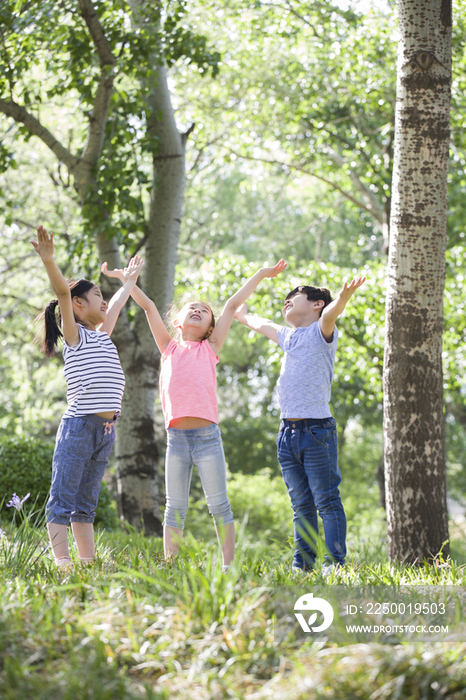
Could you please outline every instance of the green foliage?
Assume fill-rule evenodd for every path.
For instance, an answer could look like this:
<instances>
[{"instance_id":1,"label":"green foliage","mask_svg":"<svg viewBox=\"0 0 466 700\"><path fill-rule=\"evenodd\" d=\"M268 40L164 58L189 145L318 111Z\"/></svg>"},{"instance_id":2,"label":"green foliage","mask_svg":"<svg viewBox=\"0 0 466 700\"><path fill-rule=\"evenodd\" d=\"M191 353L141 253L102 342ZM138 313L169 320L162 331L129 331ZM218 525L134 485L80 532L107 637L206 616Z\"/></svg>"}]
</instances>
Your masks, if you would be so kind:
<instances>
[{"instance_id":1,"label":"green foliage","mask_svg":"<svg viewBox=\"0 0 466 700\"><path fill-rule=\"evenodd\" d=\"M381 249L383 220L389 209L395 94L396 21L392 14L374 8L365 15L343 11L334 3L327 1L312 5L298 2L291 4L251 5L240 12L238 3L211 4L199 11L207 29L225 51L217 84L208 88L179 71L179 87L190 99L193 112L203 113L202 125L195 135L202 158L202 174L210 158L231 158L236 167L238 160L251 163L252 183L263 167L284 181L292 172L299 184L295 190L312 199L320 184L322 207L316 205L308 223L312 239L332 229L332 237L353 220L368 246ZM214 23L211 16L214 11L222 20ZM227 100L231 107L226 115L222 113ZM332 228L332 217L338 220Z\"/></svg>"},{"instance_id":2,"label":"green foliage","mask_svg":"<svg viewBox=\"0 0 466 700\"><path fill-rule=\"evenodd\" d=\"M41 441L37 439L21 438L9 438L5 437L0 440L0 492L5 500L9 500L9 495L15 492L22 498L27 493L31 493L33 499L37 499L39 505L43 505L50 489L51 473L51 466L53 454L53 445ZM3 515L8 512L5 502L3 502L2 511Z\"/></svg>"},{"instance_id":3,"label":"green foliage","mask_svg":"<svg viewBox=\"0 0 466 700\"><path fill-rule=\"evenodd\" d=\"M2 437L0 441L0 497L2 501L1 515L5 518L6 514L13 509L6 509L6 503L11 497L13 493L17 493L22 499L27 493L31 493L31 502L35 502L43 511L50 487L52 470L53 445L37 439L18 437ZM101 488L95 521L96 527L113 528L118 527L118 519L114 502L104 481ZM22 506L27 509L28 505Z\"/></svg>"},{"instance_id":4,"label":"green foliage","mask_svg":"<svg viewBox=\"0 0 466 700\"><path fill-rule=\"evenodd\" d=\"M208 242L209 233L217 237L210 243L239 234L239 240L234 244L238 250L248 229L238 222L238 206L251 207L250 188L264 189L264 180L282 181L284 190L293 175L297 200L311 204L308 219L293 230L301 233L299 245L288 235L281 188L277 186L275 199L267 197L267 206L274 210L270 223L265 215L261 221L272 228L284 222L284 237L291 245L314 254L320 237L328 250L329 242L337 242L338 253L347 251L349 238L363 251L381 254L384 220L387 225L390 217L396 75L397 3L372 3L367 12L342 11L338 4L326 0L318 3L250 3L217 1L198 3L198 22L222 50L222 68L214 84L206 84L186 72L182 64L177 69L177 87L188 105L185 117L199 124L193 136L196 148L192 153L194 188L199 193L206 185L213 193L211 206L204 211L201 204L186 213ZM465 234L464 196L465 190L465 122L464 118L465 62L464 46L466 7L464 0L456 0L453 15L452 156L450 163L448 245L460 244ZM224 197L225 181L239 172L243 175L242 197L237 206L232 187L232 209L227 213L217 206ZM262 218L252 210L251 225L254 234ZM282 234L275 236L275 245L279 245ZM209 211L220 216L212 220ZM255 206L259 215L260 199Z\"/></svg>"},{"instance_id":5,"label":"green foliage","mask_svg":"<svg viewBox=\"0 0 466 700\"><path fill-rule=\"evenodd\" d=\"M236 523L243 524L247 533L253 533L261 543L279 542L285 544L293 533L292 514L289 498L282 476L273 476L268 468L253 474L234 473L229 475L228 482L228 495ZM212 535L212 520L208 513L199 478L195 472L191 489L191 501L186 522L186 529L197 538L210 539Z\"/></svg>"},{"instance_id":6,"label":"green foliage","mask_svg":"<svg viewBox=\"0 0 466 700\"><path fill-rule=\"evenodd\" d=\"M227 417L221 421L222 437L231 473L252 474L265 469L276 475L279 471L279 466L277 461L275 441L279 423L279 418L276 410L268 411L265 415L255 416L247 414L248 408L247 402L248 397L238 395L238 401L236 405L237 417ZM225 397L232 398L225 390Z\"/></svg>"},{"instance_id":7,"label":"green foliage","mask_svg":"<svg viewBox=\"0 0 466 700\"><path fill-rule=\"evenodd\" d=\"M383 437L379 424L369 425L352 419L347 426L339 445L339 465L342 475L341 492L342 500L349 523L358 520L359 526L352 526L354 530L359 531L365 517L370 521L380 503L380 489L376 479L376 473L383 455Z\"/></svg>"},{"instance_id":8,"label":"green foliage","mask_svg":"<svg viewBox=\"0 0 466 700\"><path fill-rule=\"evenodd\" d=\"M282 542L286 542L293 533L292 513L288 494L282 476L272 477L268 469L252 475L237 473L228 481L228 493L231 505L236 518L242 522L247 515L247 529L255 534L264 543L270 539Z\"/></svg>"},{"instance_id":9,"label":"green foliage","mask_svg":"<svg viewBox=\"0 0 466 700\"><path fill-rule=\"evenodd\" d=\"M2 33L0 56L4 70L0 79L0 97L24 107L54 133L55 138L75 154L82 154L88 135L88 126L102 92L101 78L106 75L111 93L110 109L104 117L105 138L87 195L81 203L84 222L79 238L73 239L70 254L84 257L89 243L99 233L117 237L121 244L131 251L140 244L146 232L146 214L153 181L153 158L161 144L149 133L148 124L153 116L147 104L147 96L157 83L156 72L161 64L171 65L182 60L203 75L217 72L220 56L204 35L190 27L184 0L162 3L141 2L133 14L130 4L122 0L107 0L94 4L95 18L100 24L101 37L91 36L83 8L79 12L74 0L59 2L30 0L2 7L0 18ZM0 144L0 170L13 165L16 148ZM13 136L28 142L32 134L28 127L20 123L13 128ZM9 116L0 120L7 134L11 129ZM105 47L105 58L98 54L94 41ZM71 183L61 180L65 189Z\"/></svg>"},{"instance_id":10,"label":"green foliage","mask_svg":"<svg viewBox=\"0 0 466 700\"><path fill-rule=\"evenodd\" d=\"M465 0L455 0L453 4L453 21L452 42L453 46L452 79L451 136L450 167L448 186L448 233L450 246L464 245L466 236L466 223L463 203L466 192L466 160L465 156L466 144L465 140L466 128L466 122L464 114L464 95L466 88L466 55L465 50L466 38L466 5Z\"/></svg>"},{"instance_id":11,"label":"green foliage","mask_svg":"<svg viewBox=\"0 0 466 700\"><path fill-rule=\"evenodd\" d=\"M221 250L236 255L244 255L248 261L263 260L266 240L267 253L277 259L292 257L298 261L330 262L343 267L362 266L366 263L380 258L380 236L374 232L366 217L323 184L312 181L309 177L274 172L262 166L238 159L233 162L220 158L204 166L201 173L189 173L185 198L186 213L182 223L182 235L180 249L180 259L189 262L195 256L202 258L217 254Z\"/></svg>"}]
</instances>

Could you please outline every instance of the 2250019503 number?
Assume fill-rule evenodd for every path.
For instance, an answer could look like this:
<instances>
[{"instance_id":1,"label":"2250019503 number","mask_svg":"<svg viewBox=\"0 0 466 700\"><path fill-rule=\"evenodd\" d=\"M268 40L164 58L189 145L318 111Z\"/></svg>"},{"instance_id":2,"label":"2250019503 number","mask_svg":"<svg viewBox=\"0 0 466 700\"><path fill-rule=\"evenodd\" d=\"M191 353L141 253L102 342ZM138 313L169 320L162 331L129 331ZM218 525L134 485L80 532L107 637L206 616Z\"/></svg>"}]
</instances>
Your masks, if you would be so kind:
<instances>
[{"instance_id":1,"label":"2250019503 number","mask_svg":"<svg viewBox=\"0 0 466 700\"><path fill-rule=\"evenodd\" d=\"M446 607L444 603L428 602L423 603L417 602L413 603L393 602L367 602L365 605L365 613L369 615L385 615L390 614L395 615L400 614L402 615L406 613L411 614L420 614L427 615L446 614Z\"/></svg>"}]
</instances>

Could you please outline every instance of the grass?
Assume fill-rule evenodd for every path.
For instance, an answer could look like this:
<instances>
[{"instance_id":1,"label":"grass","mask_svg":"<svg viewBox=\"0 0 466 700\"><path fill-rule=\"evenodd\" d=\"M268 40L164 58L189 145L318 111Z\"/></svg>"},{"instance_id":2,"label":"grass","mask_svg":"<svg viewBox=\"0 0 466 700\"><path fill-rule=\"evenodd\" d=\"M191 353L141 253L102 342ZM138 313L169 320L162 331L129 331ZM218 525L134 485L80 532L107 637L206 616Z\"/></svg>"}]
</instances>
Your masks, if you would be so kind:
<instances>
[{"instance_id":1,"label":"grass","mask_svg":"<svg viewBox=\"0 0 466 700\"><path fill-rule=\"evenodd\" d=\"M341 646L288 635L284 642L273 637L274 591L277 585L297 585L297 577L290 572L290 549L281 543L267 544L241 533L236 560L227 575L223 575L216 542L196 543L189 534L179 558L167 566L163 560L161 540L136 533L100 533L95 564L86 568L77 566L71 573L56 570L43 549L42 532L36 527L23 525L20 538L14 526L0 541L0 559L3 567L0 582L0 699L5 700L94 700L211 699L230 698L294 700L358 698L376 700L387 698L466 698L466 643L408 644L387 645L375 643ZM383 545L354 540L348 565L337 581L325 581L317 570L299 579L299 586L343 584L348 585L466 585L466 567L449 560L439 567L408 567L387 562Z\"/></svg>"}]
</instances>

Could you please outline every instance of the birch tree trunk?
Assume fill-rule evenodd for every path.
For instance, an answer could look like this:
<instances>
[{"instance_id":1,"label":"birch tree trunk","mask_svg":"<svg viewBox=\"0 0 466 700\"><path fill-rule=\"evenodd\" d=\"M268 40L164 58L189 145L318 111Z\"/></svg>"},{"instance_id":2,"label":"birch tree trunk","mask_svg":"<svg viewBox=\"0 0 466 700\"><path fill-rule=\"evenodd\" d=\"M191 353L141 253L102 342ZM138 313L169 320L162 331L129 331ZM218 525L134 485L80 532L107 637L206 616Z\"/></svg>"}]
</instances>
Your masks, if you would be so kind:
<instances>
[{"instance_id":1,"label":"birch tree trunk","mask_svg":"<svg viewBox=\"0 0 466 700\"><path fill-rule=\"evenodd\" d=\"M442 351L443 301L447 220L447 181L451 71L451 0L399 0L400 43L398 52L396 125L386 311L387 327L384 373L384 393L385 471L389 551L390 559L416 563L424 560L433 561L441 550L444 556L449 554L448 541L443 411Z\"/></svg>"},{"instance_id":2,"label":"birch tree trunk","mask_svg":"<svg viewBox=\"0 0 466 700\"><path fill-rule=\"evenodd\" d=\"M127 521L139 529L142 524L147 533L161 533L160 506L162 498L159 489L159 457L154 428L154 404L158 386L160 356L144 313L139 311L131 331L125 323L116 327L114 335L127 379L121 417L118 422L115 452L117 483L121 513ZM156 139L160 145L153 157L153 170L150 208L146 231L145 260L141 285L163 315L172 298L185 183L185 150L186 136L178 131L167 82L166 66L159 65L154 73L147 99L147 132L150 139Z\"/></svg>"}]
</instances>

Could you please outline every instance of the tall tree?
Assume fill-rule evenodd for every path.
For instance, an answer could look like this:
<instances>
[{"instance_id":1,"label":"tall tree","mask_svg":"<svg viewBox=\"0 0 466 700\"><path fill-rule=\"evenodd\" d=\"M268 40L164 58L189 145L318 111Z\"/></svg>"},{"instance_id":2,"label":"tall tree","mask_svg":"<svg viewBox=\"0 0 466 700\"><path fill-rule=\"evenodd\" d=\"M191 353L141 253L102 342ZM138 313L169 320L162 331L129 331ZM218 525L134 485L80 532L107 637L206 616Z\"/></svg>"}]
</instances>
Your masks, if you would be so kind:
<instances>
[{"instance_id":1,"label":"tall tree","mask_svg":"<svg viewBox=\"0 0 466 700\"><path fill-rule=\"evenodd\" d=\"M202 70L217 63L219 55L208 52L205 40L185 27L184 2L164 3L145 0L104 0L64 0L60 2L27 0L0 7L0 52L3 69L0 79L0 112L20 126L18 135L40 138L57 157L59 177L64 165L82 209L85 235L97 245L100 261L107 261L110 269L122 266L121 253L130 254L143 246L146 264L141 284L162 311L171 300L183 199L185 146L188 134L178 131L167 81L167 64L185 55ZM143 523L147 532L160 532L160 507L157 446L154 433L153 410L158 374L159 357L143 314L138 313L133 321L123 313L114 334L127 379L122 415L118 423L116 448L118 489L123 517L136 527ZM51 126L53 112L60 112L69 129ZM0 160L5 168L12 159L5 146L0 151ZM109 282L102 281L110 294Z\"/></svg>"},{"instance_id":2,"label":"tall tree","mask_svg":"<svg viewBox=\"0 0 466 700\"><path fill-rule=\"evenodd\" d=\"M443 554L448 555L448 524L446 498L442 363L443 300L447 222L447 185L451 73L451 0L399 0L399 25L400 37L397 68L397 96L390 246L386 311L387 329L384 374L385 407L384 411L386 484L389 555L393 559L417 562L434 559L443 546Z\"/></svg>"}]
</instances>

